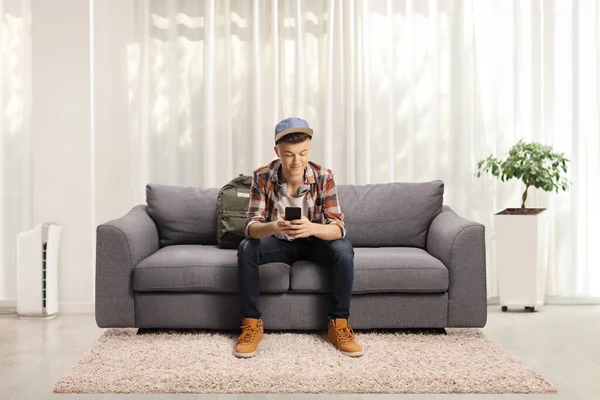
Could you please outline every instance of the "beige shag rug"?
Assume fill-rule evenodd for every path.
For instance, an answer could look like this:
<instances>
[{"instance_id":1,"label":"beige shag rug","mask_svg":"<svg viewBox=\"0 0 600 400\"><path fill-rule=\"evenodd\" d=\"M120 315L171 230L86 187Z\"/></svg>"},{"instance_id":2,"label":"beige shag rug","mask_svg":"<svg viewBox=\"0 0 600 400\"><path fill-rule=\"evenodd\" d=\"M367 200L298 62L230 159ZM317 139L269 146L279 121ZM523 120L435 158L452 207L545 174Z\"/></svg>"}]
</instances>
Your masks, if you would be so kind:
<instances>
[{"instance_id":1,"label":"beige shag rug","mask_svg":"<svg viewBox=\"0 0 600 400\"><path fill-rule=\"evenodd\" d=\"M255 358L239 359L232 355L238 332L192 331L160 331L155 333L137 334L137 329L107 329L100 339L54 387L54 393L557 393L553 385L486 338L479 329L447 329L447 334L419 333L400 331L357 331L357 340L363 347L365 353L362 357L352 358L344 356L327 341L326 332L266 332Z\"/></svg>"}]
</instances>

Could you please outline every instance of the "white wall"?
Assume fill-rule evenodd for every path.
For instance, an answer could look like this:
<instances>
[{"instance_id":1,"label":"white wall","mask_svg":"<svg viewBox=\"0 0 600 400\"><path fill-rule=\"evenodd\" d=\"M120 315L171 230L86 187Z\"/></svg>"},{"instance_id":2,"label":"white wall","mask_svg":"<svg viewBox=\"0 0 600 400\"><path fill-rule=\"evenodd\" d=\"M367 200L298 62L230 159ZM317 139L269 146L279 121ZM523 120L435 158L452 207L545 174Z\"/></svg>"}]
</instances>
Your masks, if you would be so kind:
<instances>
[{"instance_id":1,"label":"white wall","mask_svg":"<svg viewBox=\"0 0 600 400\"><path fill-rule=\"evenodd\" d=\"M59 258L59 292L60 312L93 312L94 292L94 220L92 210L92 171L90 99L90 55L89 2L78 0L32 1L32 125L33 223L50 222L63 225Z\"/></svg>"}]
</instances>

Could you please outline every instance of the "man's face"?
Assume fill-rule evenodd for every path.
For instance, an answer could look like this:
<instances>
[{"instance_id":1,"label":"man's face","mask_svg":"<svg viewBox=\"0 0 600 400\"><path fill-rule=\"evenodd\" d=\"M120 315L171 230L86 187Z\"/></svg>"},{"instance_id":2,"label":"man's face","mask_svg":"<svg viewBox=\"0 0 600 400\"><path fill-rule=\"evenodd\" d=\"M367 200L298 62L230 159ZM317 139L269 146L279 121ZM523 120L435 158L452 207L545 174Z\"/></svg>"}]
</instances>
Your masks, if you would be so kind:
<instances>
[{"instance_id":1,"label":"man's face","mask_svg":"<svg viewBox=\"0 0 600 400\"><path fill-rule=\"evenodd\" d=\"M305 142L289 144L291 143L279 143L275 148L275 152L282 162L282 166L286 174L292 178L298 178L303 177L304 169L307 165L309 160L311 144L311 140L305 140Z\"/></svg>"}]
</instances>

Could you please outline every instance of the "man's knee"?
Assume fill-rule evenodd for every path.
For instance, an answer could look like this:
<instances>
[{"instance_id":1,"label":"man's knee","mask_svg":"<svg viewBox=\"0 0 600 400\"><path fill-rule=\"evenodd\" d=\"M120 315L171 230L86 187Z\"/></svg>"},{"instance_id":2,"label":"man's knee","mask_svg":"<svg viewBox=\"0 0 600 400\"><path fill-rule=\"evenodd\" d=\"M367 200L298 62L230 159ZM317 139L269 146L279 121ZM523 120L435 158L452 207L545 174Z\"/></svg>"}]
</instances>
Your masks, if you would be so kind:
<instances>
[{"instance_id":1,"label":"man's knee","mask_svg":"<svg viewBox=\"0 0 600 400\"><path fill-rule=\"evenodd\" d=\"M354 250L352 245L346 238L342 238L330 242L329 246L331 251L335 257L346 258L354 258Z\"/></svg>"},{"instance_id":2,"label":"man's knee","mask_svg":"<svg viewBox=\"0 0 600 400\"><path fill-rule=\"evenodd\" d=\"M260 254L261 244L261 240L259 239L248 238L244 238L238 247L238 258L243 257L251 257L256 256Z\"/></svg>"}]
</instances>

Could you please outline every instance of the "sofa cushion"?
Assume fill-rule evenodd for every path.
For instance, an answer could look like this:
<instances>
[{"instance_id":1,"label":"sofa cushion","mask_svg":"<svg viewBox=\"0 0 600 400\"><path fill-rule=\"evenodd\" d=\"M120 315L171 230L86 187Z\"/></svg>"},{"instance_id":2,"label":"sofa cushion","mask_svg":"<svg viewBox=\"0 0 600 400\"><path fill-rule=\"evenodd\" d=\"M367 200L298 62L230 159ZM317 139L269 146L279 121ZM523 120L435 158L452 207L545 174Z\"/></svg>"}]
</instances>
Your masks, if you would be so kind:
<instances>
[{"instance_id":1,"label":"sofa cushion","mask_svg":"<svg viewBox=\"0 0 600 400\"><path fill-rule=\"evenodd\" d=\"M212 188L206 189L156 184L147 184L146 189L146 199L148 206L148 213L157 225L161 247L179 244L200 244L209 245L216 244L217 210L217 204L218 188Z\"/></svg>"},{"instance_id":2,"label":"sofa cushion","mask_svg":"<svg viewBox=\"0 0 600 400\"><path fill-rule=\"evenodd\" d=\"M433 218L441 212L443 200L444 184L440 179L435 181L416 183L403 183L397 182L381 184L359 185L338 185L338 197L341 209L344 215L347 232L346 238L356 247L376 247L380 246L425 248L427 232Z\"/></svg>"},{"instance_id":3,"label":"sofa cushion","mask_svg":"<svg viewBox=\"0 0 600 400\"><path fill-rule=\"evenodd\" d=\"M396 247L376 248L355 248L354 269L354 281L352 293L402 292L413 293L429 293L444 292L448 290L449 284L448 270L441 261L428 254L425 250L414 248L400 248ZM331 282L331 269L325 265L320 265L307 261L298 261L291 266L291 289L295 291L312 292L330 292Z\"/></svg>"},{"instance_id":4,"label":"sofa cushion","mask_svg":"<svg viewBox=\"0 0 600 400\"><path fill-rule=\"evenodd\" d=\"M237 250L221 249L216 246L196 245L174 245L159 249L156 253L141 261L133 270L133 290L138 291L200 292L238 292L237 271ZM260 292L280 293L289 290L289 277L290 265L283 263L269 263L260 266L259 271Z\"/></svg>"}]
</instances>

